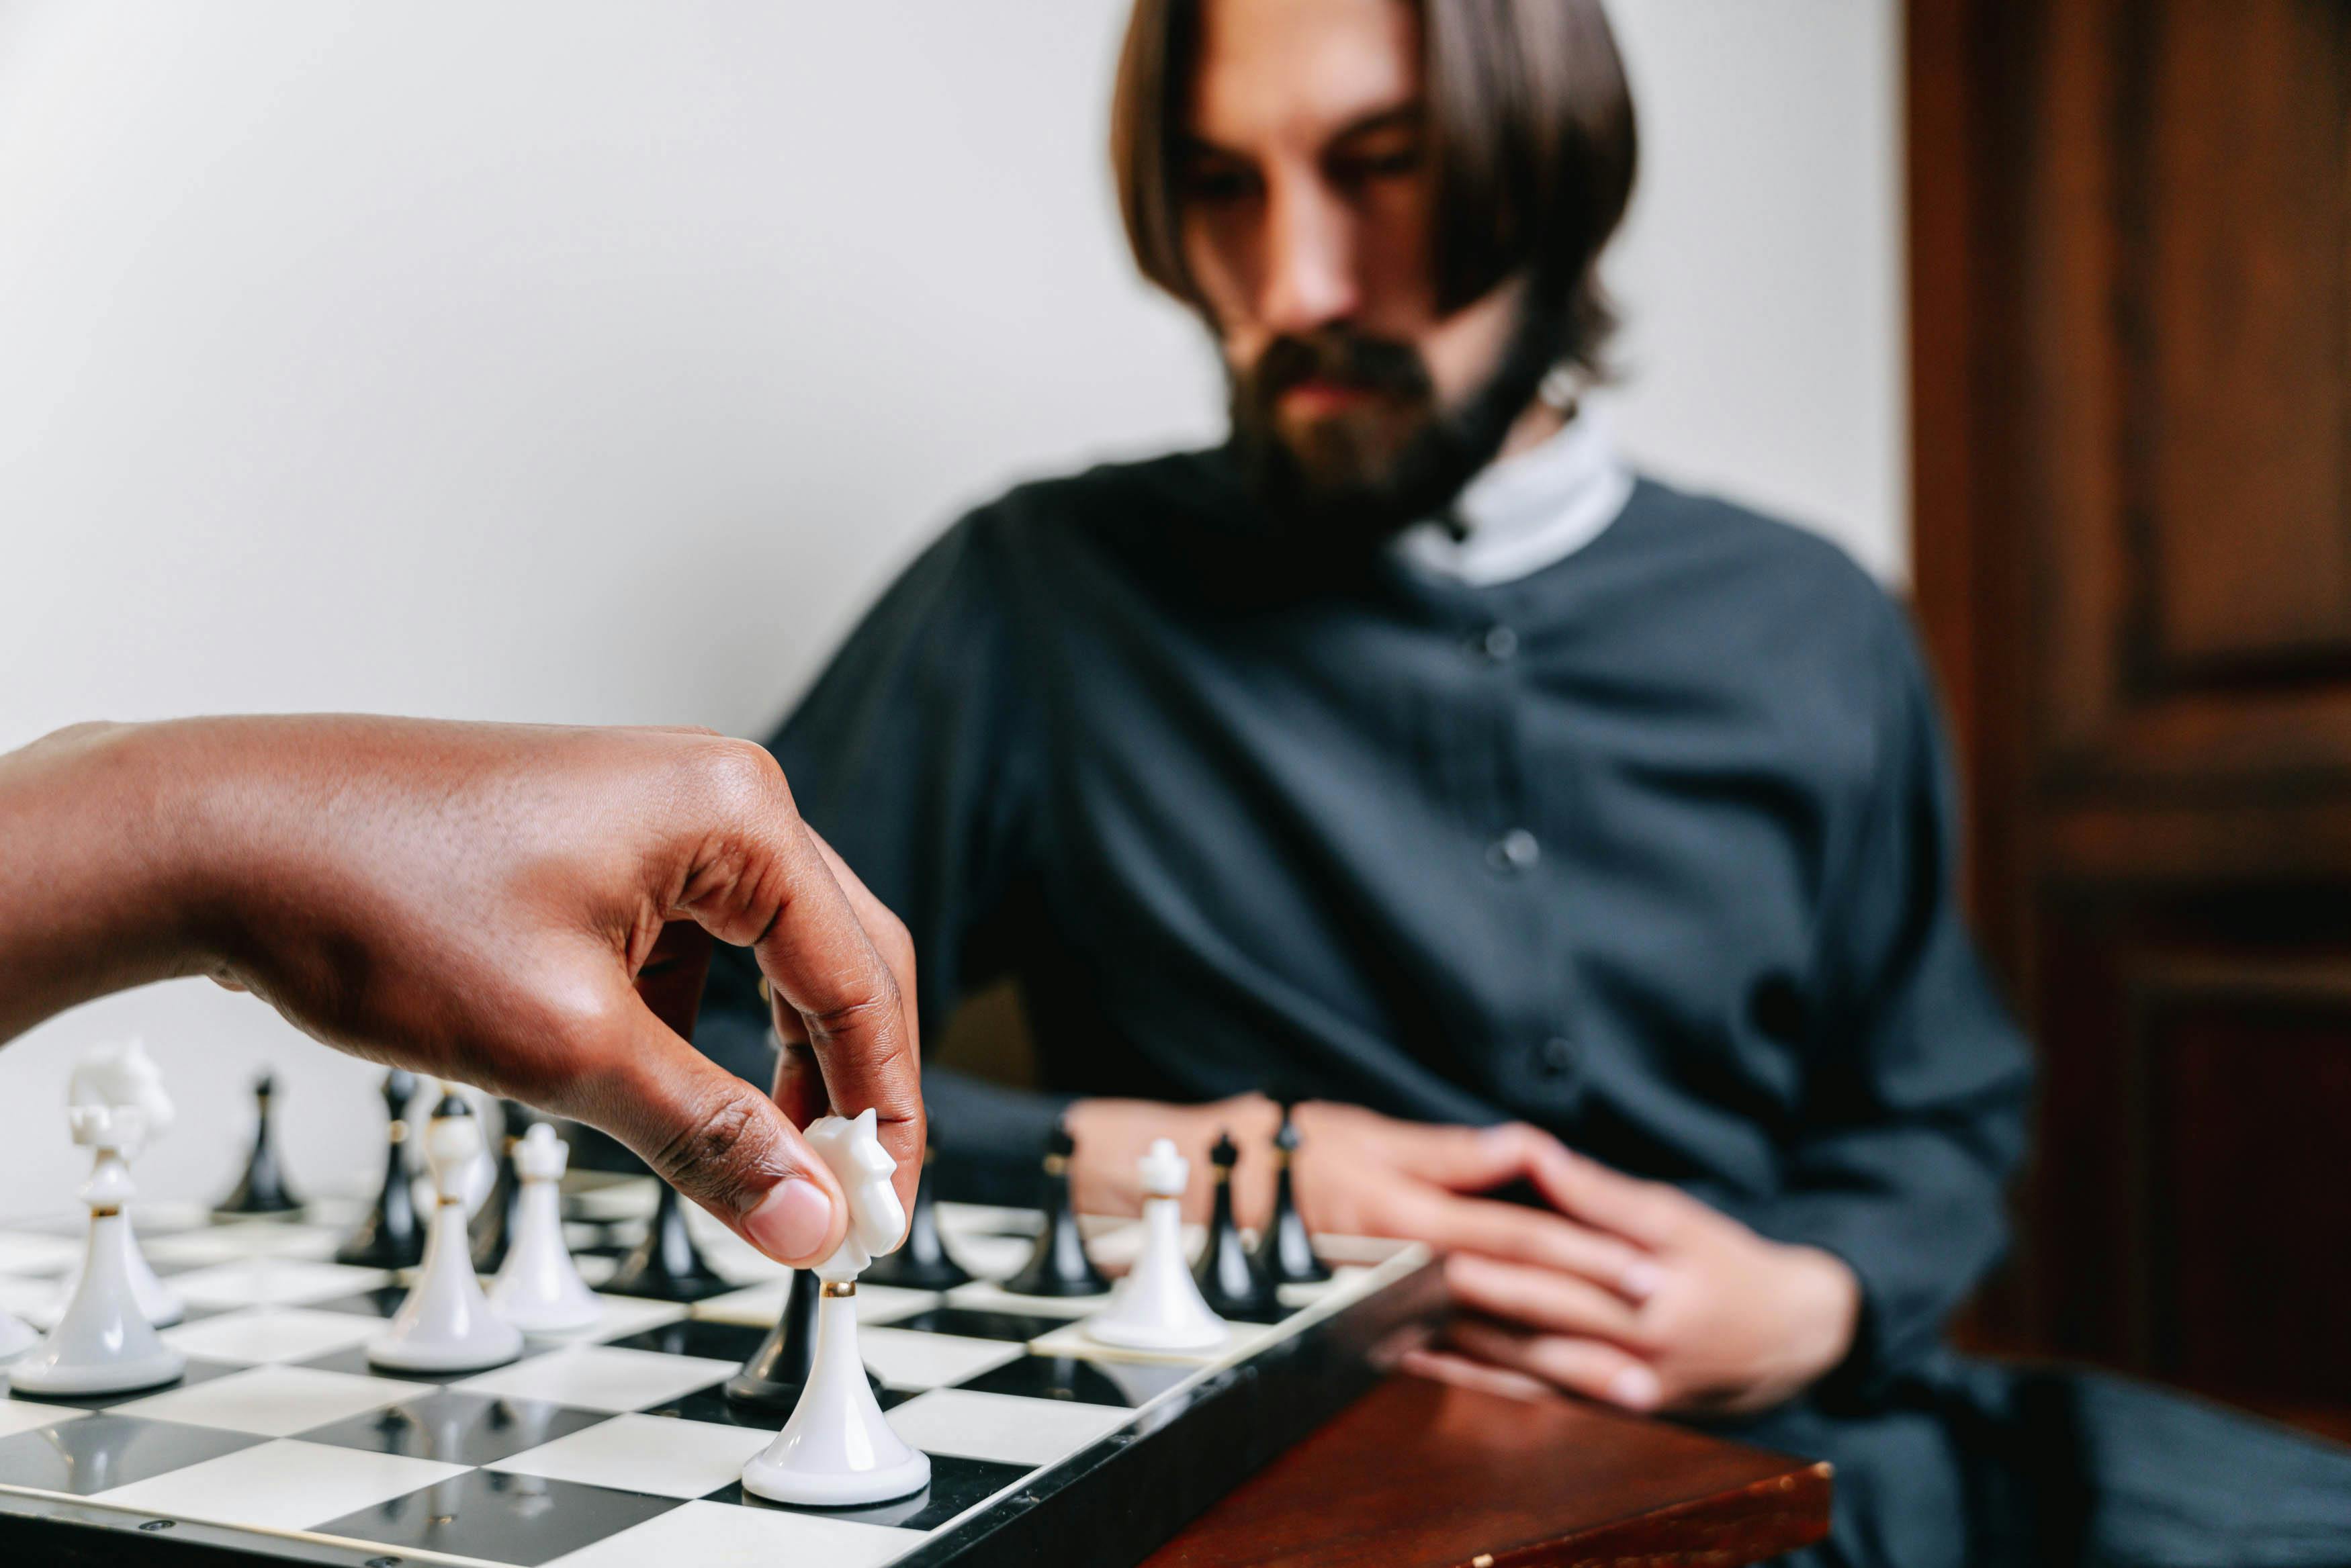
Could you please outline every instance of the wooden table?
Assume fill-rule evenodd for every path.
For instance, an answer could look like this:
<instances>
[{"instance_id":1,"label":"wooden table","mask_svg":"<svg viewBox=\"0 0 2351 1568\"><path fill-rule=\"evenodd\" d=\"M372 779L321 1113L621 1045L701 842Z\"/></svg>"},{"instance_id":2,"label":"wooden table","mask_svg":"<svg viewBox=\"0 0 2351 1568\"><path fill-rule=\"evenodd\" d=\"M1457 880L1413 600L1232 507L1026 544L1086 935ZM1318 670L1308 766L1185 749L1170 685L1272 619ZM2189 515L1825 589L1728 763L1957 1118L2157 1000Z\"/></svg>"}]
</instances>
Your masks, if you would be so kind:
<instances>
[{"instance_id":1,"label":"wooden table","mask_svg":"<svg viewBox=\"0 0 2351 1568\"><path fill-rule=\"evenodd\" d=\"M1364 1398L1231 1493L1148 1560L1144 1568L1546 1568L1552 1564L1750 1563L1821 1539L1828 1527L1830 1467L1736 1445L1660 1422L1612 1414L1561 1398L1531 1403L1399 1375L1390 1376Z\"/></svg>"}]
</instances>

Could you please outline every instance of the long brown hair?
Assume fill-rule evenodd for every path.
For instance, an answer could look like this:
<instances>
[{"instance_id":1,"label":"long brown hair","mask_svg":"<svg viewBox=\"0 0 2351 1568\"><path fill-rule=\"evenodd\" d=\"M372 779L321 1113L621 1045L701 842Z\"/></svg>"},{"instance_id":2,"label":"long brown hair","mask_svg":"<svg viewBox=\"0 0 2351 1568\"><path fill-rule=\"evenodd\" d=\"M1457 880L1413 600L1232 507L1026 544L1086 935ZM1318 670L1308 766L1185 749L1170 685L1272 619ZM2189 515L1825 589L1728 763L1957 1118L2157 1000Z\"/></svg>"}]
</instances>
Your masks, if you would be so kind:
<instances>
[{"instance_id":1,"label":"long brown hair","mask_svg":"<svg viewBox=\"0 0 2351 1568\"><path fill-rule=\"evenodd\" d=\"M1623 218L1634 182L1638 137L1629 84L1601 0L1420 0L1424 95L1435 168L1436 217L1431 241L1440 307L1464 306L1514 274L1526 274L1535 314L1561 323L1554 359L1598 374L1615 318L1595 275L1597 257ZM1112 117L1112 153L1124 227L1138 266L1152 282L1197 308L1200 300L1183 259L1175 160L1199 33L1199 0L1136 0L1119 62Z\"/></svg>"}]
</instances>

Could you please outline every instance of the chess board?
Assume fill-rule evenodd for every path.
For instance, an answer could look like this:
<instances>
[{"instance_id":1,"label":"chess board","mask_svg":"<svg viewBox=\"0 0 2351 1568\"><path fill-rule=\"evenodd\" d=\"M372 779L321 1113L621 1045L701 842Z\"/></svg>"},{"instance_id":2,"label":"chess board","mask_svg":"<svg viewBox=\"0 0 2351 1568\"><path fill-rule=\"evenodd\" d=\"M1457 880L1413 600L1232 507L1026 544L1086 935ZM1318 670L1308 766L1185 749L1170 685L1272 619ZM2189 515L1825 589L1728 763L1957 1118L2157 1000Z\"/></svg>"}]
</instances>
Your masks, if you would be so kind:
<instances>
[{"instance_id":1,"label":"chess board","mask_svg":"<svg viewBox=\"0 0 2351 1568\"><path fill-rule=\"evenodd\" d=\"M215 1224L152 1204L133 1210L148 1257L188 1302L187 1320L164 1334L189 1360L176 1384L130 1395L0 1402L0 1562L302 1563L370 1568L429 1564L804 1564L837 1567L1135 1563L1208 1503L1365 1389L1387 1350L1422 1329L1442 1304L1437 1272L1417 1244L1322 1238L1337 1276L1327 1285L1288 1288L1277 1322L1240 1324L1220 1353L1182 1356L1113 1352L1084 1338L1075 1321L1101 1303L1016 1297L996 1284L1025 1259L1038 1217L1026 1211L940 1203L939 1224L951 1251L979 1278L944 1295L865 1284L857 1296L862 1351L892 1425L933 1462L930 1487L899 1502L845 1510L788 1509L743 1494L737 1475L786 1414L737 1407L721 1389L779 1315L788 1276L714 1224L696 1223L696 1238L730 1288L687 1305L604 1295L605 1317L583 1332L530 1338L522 1359L476 1375L397 1375L370 1366L360 1347L404 1293L393 1276L330 1261L354 1215L316 1209L298 1219ZM0 1229L0 1303L36 1322L55 1315L60 1282L78 1253L78 1225L63 1220ZM650 1183L598 1186L567 1195L567 1231L591 1281L607 1276L651 1208ZM1114 1273L1140 1244L1137 1225L1088 1220L1092 1251Z\"/></svg>"}]
</instances>

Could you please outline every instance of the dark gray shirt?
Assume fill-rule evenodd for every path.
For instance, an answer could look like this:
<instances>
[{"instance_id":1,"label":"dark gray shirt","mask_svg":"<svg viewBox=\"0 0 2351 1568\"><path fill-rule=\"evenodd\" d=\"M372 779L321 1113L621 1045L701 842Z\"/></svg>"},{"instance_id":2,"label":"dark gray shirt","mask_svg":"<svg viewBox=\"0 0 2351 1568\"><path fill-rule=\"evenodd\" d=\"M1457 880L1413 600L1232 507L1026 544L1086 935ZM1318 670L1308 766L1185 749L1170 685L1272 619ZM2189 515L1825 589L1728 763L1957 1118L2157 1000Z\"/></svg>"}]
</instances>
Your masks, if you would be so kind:
<instances>
[{"instance_id":1,"label":"dark gray shirt","mask_svg":"<svg viewBox=\"0 0 2351 1568\"><path fill-rule=\"evenodd\" d=\"M956 524L888 589L772 742L807 815L914 932L926 1033L973 988L1008 972L1020 979L1050 1095L1021 1096L935 1073L926 1082L946 1168L1025 1197L1050 1119L1077 1094L1203 1100L1246 1091L1341 1099L1416 1120L1531 1120L1614 1168L1681 1184L1770 1236L1827 1247L1854 1266L1868 1303L1856 1374L1878 1374L1917 1357L2005 1243L2001 1187L2021 1147L2029 1054L1984 979L1954 903L1951 798L1929 686L1904 613L1835 548L1786 524L1645 480L1595 540L1531 575L1481 587L1423 570L1394 550L1345 572L1285 564L1220 452L1179 455L1022 487ZM742 1058L764 1026L746 967L718 976L699 1037L716 1055Z\"/></svg>"}]
</instances>

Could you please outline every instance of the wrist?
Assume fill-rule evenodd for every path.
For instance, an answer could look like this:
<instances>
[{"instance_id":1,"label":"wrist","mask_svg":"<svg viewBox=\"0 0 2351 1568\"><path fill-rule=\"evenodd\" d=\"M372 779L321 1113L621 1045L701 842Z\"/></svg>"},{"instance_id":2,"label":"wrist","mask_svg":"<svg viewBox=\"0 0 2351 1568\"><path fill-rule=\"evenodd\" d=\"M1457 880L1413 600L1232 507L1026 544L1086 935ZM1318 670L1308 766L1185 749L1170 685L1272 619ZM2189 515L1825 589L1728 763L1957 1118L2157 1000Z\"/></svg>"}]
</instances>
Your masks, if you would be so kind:
<instances>
[{"instance_id":1,"label":"wrist","mask_svg":"<svg viewBox=\"0 0 2351 1568\"><path fill-rule=\"evenodd\" d=\"M1835 1370L1851 1352L1859 1325L1862 1294L1858 1278L1840 1257L1818 1247L1797 1245L1787 1247L1789 1319L1796 1327L1794 1360L1806 1385Z\"/></svg>"},{"instance_id":2,"label":"wrist","mask_svg":"<svg viewBox=\"0 0 2351 1568\"><path fill-rule=\"evenodd\" d=\"M199 885L183 794L189 771L156 742L159 726L90 722L58 731L0 760L0 836L8 851L0 860L0 1040L59 1009L116 989L199 971L211 957L195 938Z\"/></svg>"}]
</instances>

